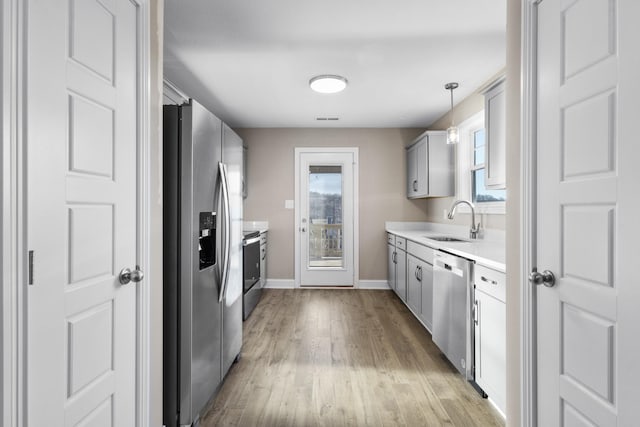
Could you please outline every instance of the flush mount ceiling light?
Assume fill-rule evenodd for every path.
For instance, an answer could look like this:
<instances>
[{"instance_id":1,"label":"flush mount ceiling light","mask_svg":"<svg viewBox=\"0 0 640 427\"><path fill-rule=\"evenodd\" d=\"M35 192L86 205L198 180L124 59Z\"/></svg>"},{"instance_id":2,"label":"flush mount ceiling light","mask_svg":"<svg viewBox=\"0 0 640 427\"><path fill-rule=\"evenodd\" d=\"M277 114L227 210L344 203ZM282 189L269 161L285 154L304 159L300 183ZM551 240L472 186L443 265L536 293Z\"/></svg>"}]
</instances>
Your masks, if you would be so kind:
<instances>
[{"instance_id":1,"label":"flush mount ceiling light","mask_svg":"<svg viewBox=\"0 0 640 427\"><path fill-rule=\"evenodd\" d=\"M454 125L453 114L453 90L459 86L457 82L446 83L445 88L446 90L450 90L451 94L451 108L450 112L451 118L451 126L447 130L447 144L455 144L459 142L459 133L458 128Z\"/></svg>"},{"instance_id":2,"label":"flush mount ceiling light","mask_svg":"<svg viewBox=\"0 0 640 427\"><path fill-rule=\"evenodd\" d=\"M327 93L327 94L340 92L346 88L347 84L347 79L343 77L336 75L320 75L312 78L309 82L310 88L316 92L321 93Z\"/></svg>"}]
</instances>

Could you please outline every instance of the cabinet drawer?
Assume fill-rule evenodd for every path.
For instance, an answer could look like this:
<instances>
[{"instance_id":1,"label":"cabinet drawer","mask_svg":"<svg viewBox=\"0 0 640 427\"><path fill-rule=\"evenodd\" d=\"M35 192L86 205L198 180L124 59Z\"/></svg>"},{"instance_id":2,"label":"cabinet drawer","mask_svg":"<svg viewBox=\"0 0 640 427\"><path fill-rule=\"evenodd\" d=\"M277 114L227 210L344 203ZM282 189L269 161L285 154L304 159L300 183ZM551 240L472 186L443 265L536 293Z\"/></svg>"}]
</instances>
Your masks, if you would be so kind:
<instances>
[{"instance_id":1,"label":"cabinet drawer","mask_svg":"<svg viewBox=\"0 0 640 427\"><path fill-rule=\"evenodd\" d=\"M403 238L396 236L396 239L395 244L398 249L401 249L406 251L406 246L407 242L405 238Z\"/></svg>"},{"instance_id":2,"label":"cabinet drawer","mask_svg":"<svg viewBox=\"0 0 640 427\"><path fill-rule=\"evenodd\" d=\"M395 247L395 242L396 236L394 234L388 233L387 234L388 244L394 245Z\"/></svg>"},{"instance_id":3,"label":"cabinet drawer","mask_svg":"<svg viewBox=\"0 0 640 427\"><path fill-rule=\"evenodd\" d=\"M480 265L475 265L474 270L474 283L477 289L479 289L503 302L506 300L506 278L504 273L496 271Z\"/></svg>"},{"instance_id":4,"label":"cabinet drawer","mask_svg":"<svg viewBox=\"0 0 640 427\"><path fill-rule=\"evenodd\" d=\"M419 244L412 241L407 241L407 252L416 257L421 259L429 264L433 265L434 250L430 247Z\"/></svg>"}]
</instances>

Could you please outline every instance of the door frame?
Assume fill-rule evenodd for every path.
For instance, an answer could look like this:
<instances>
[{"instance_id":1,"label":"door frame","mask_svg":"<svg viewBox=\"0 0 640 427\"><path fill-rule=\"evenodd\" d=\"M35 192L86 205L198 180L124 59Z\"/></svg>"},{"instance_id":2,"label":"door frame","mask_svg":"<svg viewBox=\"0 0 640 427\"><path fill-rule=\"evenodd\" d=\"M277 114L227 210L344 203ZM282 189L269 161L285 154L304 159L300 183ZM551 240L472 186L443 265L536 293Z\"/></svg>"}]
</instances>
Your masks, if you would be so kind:
<instances>
[{"instance_id":1,"label":"door frame","mask_svg":"<svg viewBox=\"0 0 640 427\"><path fill-rule=\"evenodd\" d=\"M0 213L2 244L0 251L0 272L2 276L2 316L0 320L2 327L2 367L0 377L2 381L2 405L0 412L2 425L16 427L23 424L24 393L23 388L24 383L23 366L26 359L24 351L24 289L17 283L24 283L24 267L23 246L26 241L24 229L25 212L24 205L24 153L22 141L23 135L23 100L21 95L24 91L23 84L23 48L25 44L23 34L24 4L19 0L2 0L0 19L2 19L2 107L2 148L0 159L2 207Z\"/></svg>"},{"instance_id":2,"label":"door frame","mask_svg":"<svg viewBox=\"0 0 640 427\"><path fill-rule=\"evenodd\" d=\"M2 119L2 144L0 154L0 174L2 178L0 218L0 233L2 244L0 248L0 273L3 285L0 296L2 309L0 321L2 337L0 343L2 354L0 401L0 424L15 427L23 425L26 411L26 329L27 309L25 288L27 276L27 193L27 167L25 134L26 82L26 7L21 0L1 0L0 7L2 54L1 72L2 102L0 109ZM148 0L132 0L138 8L138 48L137 55L138 77L138 138L137 187L138 205L136 258L146 273L145 280L136 288L136 334L137 338L136 361L136 425L149 426L151 411L156 410L150 402L151 393L150 360L151 296L150 285L154 280L150 266L150 236L151 177L150 110L150 6Z\"/></svg>"},{"instance_id":3,"label":"door frame","mask_svg":"<svg viewBox=\"0 0 640 427\"><path fill-rule=\"evenodd\" d=\"M353 288L359 288L359 178L359 162L358 155L359 151L358 147L295 147L294 152L295 161L294 174L294 262L295 269L294 278L294 288L301 288L301 283L300 253L301 247L300 240L301 236L300 229L301 226L299 216L301 207L299 198L300 186L299 178L300 172L300 154L305 153L349 153L353 155L353 218L353 264L354 271L353 284Z\"/></svg>"},{"instance_id":4,"label":"door frame","mask_svg":"<svg viewBox=\"0 0 640 427\"><path fill-rule=\"evenodd\" d=\"M537 381L536 356L537 352L536 341L536 288L529 283L528 277L536 263L536 243L537 235L536 224L537 218L536 211L537 201L536 197L537 167L536 155L537 147L537 37L538 33L537 22L537 6L543 0L523 0L521 15L521 118L520 187L520 259L518 271L520 294L520 386L520 424L524 427L533 427L537 425Z\"/></svg>"}]
</instances>

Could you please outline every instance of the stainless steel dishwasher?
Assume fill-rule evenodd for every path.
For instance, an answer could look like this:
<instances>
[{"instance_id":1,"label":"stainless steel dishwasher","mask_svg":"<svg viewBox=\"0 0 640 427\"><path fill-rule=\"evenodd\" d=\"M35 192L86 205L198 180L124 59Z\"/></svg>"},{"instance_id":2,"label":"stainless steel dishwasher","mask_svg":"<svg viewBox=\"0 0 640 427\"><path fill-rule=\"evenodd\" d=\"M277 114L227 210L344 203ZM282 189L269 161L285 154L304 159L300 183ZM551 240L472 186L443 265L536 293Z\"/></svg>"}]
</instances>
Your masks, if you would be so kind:
<instances>
[{"instance_id":1,"label":"stainless steel dishwasher","mask_svg":"<svg viewBox=\"0 0 640 427\"><path fill-rule=\"evenodd\" d=\"M461 374L469 380L473 380L473 334L471 310L471 300L472 288L470 284L473 262L441 251L434 251L433 302L433 331L432 338L435 343Z\"/></svg>"}]
</instances>

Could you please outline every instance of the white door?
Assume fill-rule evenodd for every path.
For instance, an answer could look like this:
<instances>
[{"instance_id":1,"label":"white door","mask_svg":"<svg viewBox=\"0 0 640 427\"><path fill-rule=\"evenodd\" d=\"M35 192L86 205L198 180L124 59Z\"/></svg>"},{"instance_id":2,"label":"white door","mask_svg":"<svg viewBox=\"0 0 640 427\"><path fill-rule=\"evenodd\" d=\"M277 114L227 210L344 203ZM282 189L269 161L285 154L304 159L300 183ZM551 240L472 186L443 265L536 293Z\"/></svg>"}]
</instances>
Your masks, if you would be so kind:
<instances>
[{"instance_id":1,"label":"white door","mask_svg":"<svg viewBox=\"0 0 640 427\"><path fill-rule=\"evenodd\" d=\"M356 161L354 150L329 152L297 149L299 169L298 220L298 234L300 251L299 262L299 282L301 286L354 286L354 169Z\"/></svg>"},{"instance_id":2,"label":"white door","mask_svg":"<svg viewBox=\"0 0 640 427\"><path fill-rule=\"evenodd\" d=\"M538 69L537 182L538 194L537 217L537 268L555 273L555 286L537 286L537 394L539 426L624 426L639 425L638 388L640 381L640 282L637 257L640 240L640 179L638 129L640 114L640 56L638 52L640 5L637 0L543 0L538 7Z\"/></svg>"},{"instance_id":3,"label":"white door","mask_svg":"<svg viewBox=\"0 0 640 427\"><path fill-rule=\"evenodd\" d=\"M27 52L26 109L28 249L33 252L33 279L27 290L26 389L27 425L32 426L74 426L78 425L131 426L136 425L136 283L120 285L119 274L123 268L136 269L137 218L137 155L139 124L138 57L140 7L130 0L70 0L65 1L30 1L27 9Z\"/></svg>"}]
</instances>

